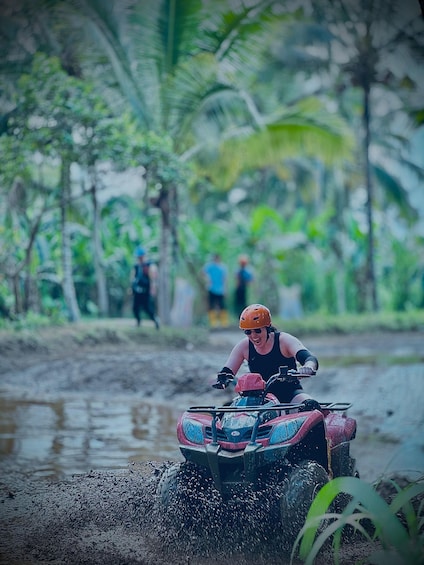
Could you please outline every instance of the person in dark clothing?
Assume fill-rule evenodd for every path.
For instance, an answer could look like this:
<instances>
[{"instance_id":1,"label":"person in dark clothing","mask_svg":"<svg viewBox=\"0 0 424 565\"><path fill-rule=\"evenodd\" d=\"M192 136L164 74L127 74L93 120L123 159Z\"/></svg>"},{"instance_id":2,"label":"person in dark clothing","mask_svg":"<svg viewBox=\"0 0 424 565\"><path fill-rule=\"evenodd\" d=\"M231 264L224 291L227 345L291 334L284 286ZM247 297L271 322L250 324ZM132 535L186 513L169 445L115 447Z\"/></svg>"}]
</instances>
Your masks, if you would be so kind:
<instances>
[{"instance_id":1,"label":"person in dark clothing","mask_svg":"<svg viewBox=\"0 0 424 565\"><path fill-rule=\"evenodd\" d=\"M268 381L271 376L278 373L280 366L286 366L290 369L296 369L299 373L311 376L317 373L319 364L317 359L303 344L299 339L288 333L277 331L272 324L270 310L262 304L252 304L244 309L240 316L239 325L246 335L232 350L224 366L218 374L216 383L212 386L216 388L225 388L234 377L245 359L247 361L251 372L260 374L264 380ZM278 382L271 386L270 391L277 396L280 402L297 404L310 400L315 403L304 390L298 379L290 379L284 382Z\"/></svg>"},{"instance_id":2,"label":"person in dark clothing","mask_svg":"<svg viewBox=\"0 0 424 565\"><path fill-rule=\"evenodd\" d=\"M239 315L246 308L247 304L247 293L249 284L253 281L253 275L251 271L248 267L248 259L246 255L241 255L239 258L239 268L236 273L236 279L235 296L234 294L235 302L235 307L237 315Z\"/></svg>"},{"instance_id":3,"label":"person in dark clothing","mask_svg":"<svg viewBox=\"0 0 424 565\"><path fill-rule=\"evenodd\" d=\"M136 250L136 254L138 261L134 266L134 277L132 283L133 305L133 313L136 320L137 326L140 326L141 320L141 313L144 311L155 324L157 330L160 327L158 318L155 314L155 306L152 291L151 263L146 260L146 254L144 249L139 246Z\"/></svg>"}]
</instances>

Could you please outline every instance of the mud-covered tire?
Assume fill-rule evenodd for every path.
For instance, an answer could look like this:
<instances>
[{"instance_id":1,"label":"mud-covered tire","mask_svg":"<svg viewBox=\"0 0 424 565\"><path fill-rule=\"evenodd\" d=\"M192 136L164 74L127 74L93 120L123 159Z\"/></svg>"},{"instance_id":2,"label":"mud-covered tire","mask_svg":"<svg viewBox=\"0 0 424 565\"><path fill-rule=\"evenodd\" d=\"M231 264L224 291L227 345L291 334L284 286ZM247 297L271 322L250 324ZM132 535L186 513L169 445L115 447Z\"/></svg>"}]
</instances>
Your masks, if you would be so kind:
<instances>
[{"instance_id":1,"label":"mud-covered tire","mask_svg":"<svg viewBox=\"0 0 424 565\"><path fill-rule=\"evenodd\" d=\"M165 470L160 479L156 490L158 509L162 515L167 524L178 529L191 528L196 524L201 525L207 499L207 494L210 489L211 479L208 475L195 465L186 462L173 464Z\"/></svg>"},{"instance_id":2,"label":"mud-covered tire","mask_svg":"<svg viewBox=\"0 0 424 565\"><path fill-rule=\"evenodd\" d=\"M163 473L158 484L156 491L159 506L162 511L166 512L178 496L179 484L179 476L183 470L181 463L176 463L167 468Z\"/></svg>"},{"instance_id":3,"label":"mud-covered tire","mask_svg":"<svg viewBox=\"0 0 424 565\"><path fill-rule=\"evenodd\" d=\"M280 512L283 544L286 549L291 549L296 538L299 532L305 523L306 517L312 503L320 489L329 482L329 477L325 469L320 465L313 461L306 461L294 467L287 477L287 481L280 498Z\"/></svg>"}]
</instances>

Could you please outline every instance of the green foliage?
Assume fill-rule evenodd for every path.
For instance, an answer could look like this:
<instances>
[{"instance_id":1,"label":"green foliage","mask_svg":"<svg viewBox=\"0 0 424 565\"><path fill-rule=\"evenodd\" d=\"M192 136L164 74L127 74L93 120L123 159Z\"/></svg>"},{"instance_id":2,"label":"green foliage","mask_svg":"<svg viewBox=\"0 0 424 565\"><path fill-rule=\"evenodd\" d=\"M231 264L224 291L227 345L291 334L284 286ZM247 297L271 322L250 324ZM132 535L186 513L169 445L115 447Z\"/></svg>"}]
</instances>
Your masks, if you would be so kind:
<instances>
[{"instance_id":1,"label":"green foliage","mask_svg":"<svg viewBox=\"0 0 424 565\"><path fill-rule=\"evenodd\" d=\"M387 254L390 254L391 260L383 272L382 277L384 284L381 294L386 299L388 308L398 311L407 311L415 307L420 305L420 297L423 287L424 280L419 270L416 260L416 250L423 244L419 241L400 241L393 238L387 247Z\"/></svg>"},{"instance_id":2,"label":"green foliage","mask_svg":"<svg viewBox=\"0 0 424 565\"><path fill-rule=\"evenodd\" d=\"M311 506L304 526L298 536L293 548L291 557L292 563L297 551L306 565L312 565L319 552L328 540L332 540L334 555L334 563L338 565L343 530L348 526L368 540L377 540L379 544L371 555L367 556L367 563L377 565L386 563L402 565L407 564L422 565L424 561L424 483L421 479L400 490L390 503L385 502L372 486L354 477L340 477L331 481L320 490ZM342 493L349 496L349 502L341 513L326 513L333 501ZM317 531L321 523L325 519L329 520L329 525L316 537ZM370 529L363 524L368 521L373 525L373 534L369 533Z\"/></svg>"},{"instance_id":3,"label":"green foliage","mask_svg":"<svg viewBox=\"0 0 424 565\"><path fill-rule=\"evenodd\" d=\"M67 321L64 312L59 309L56 304L52 308L52 302L48 301L51 303L46 308L47 314L41 314L30 311L23 316L16 317L12 320L4 319L0 317L0 329L5 330L21 331L24 330L35 330L41 328L46 328L54 326L60 326L66 324Z\"/></svg>"},{"instance_id":4,"label":"green foliage","mask_svg":"<svg viewBox=\"0 0 424 565\"><path fill-rule=\"evenodd\" d=\"M114 118L112 112L91 82L70 76L62 69L60 60L56 57L48 57L40 53L35 55L30 72L21 76L17 84L16 99L16 110L8 121L9 131L25 150L37 151L42 155L63 158L67 156L71 161L91 166L99 159L118 158L115 148L118 138L122 145L124 138L124 122Z\"/></svg>"},{"instance_id":5,"label":"green foliage","mask_svg":"<svg viewBox=\"0 0 424 565\"><path fill-rule=\"evenodd\" d=\"M231 187L237 179L243 169L250 170L261 167L271 167L277 165L281 160L299 156L320 158L324 163L331 164L351 156L353 144L351 135L345 123L333 115L329 114L316 98L315 100L310 100L308 105L304 99L297 107L292 107L283 114L261 128L246 135L226 140L222 143L220 150L220 159L216 171L210 170L211 174L220 174L225 186Z\"/></svg>"},{"instance_id":6,"label":"green foliage","mask_svg":"<svg viewBox=\"0 0 424 565\"><path fill-rule=\"evenodd\" d=\"M122 205L119 186L114 187L117 197L104 204L100 237L109 295L113 297L113 313L122 314L134 246L142 240L157 261L161 253L160 214L173 237L171 277L184 275L196 284L199 269L212 251L219 251L232 271L239 253L248 253L256 274L251 299L265 301L278 312L280 286L301 285L306 326L319 331L320 321L329 314L366 311L368 229L360 194L364 183L360 172L361 158L351 140L358 127L362 99L357 87L338 83L364 70L359 66L344 68L314 55L309 45L321 44L330 55L328 20L351 41L363 26L347 26L343 13L323 0L314 3L310 10L322 10L312 26L301 11L291 13L271 0L228 4L228 0L159 2L72 2L66 5L35 0L16 10L16 19L1 41L6 54L3 66L6 106L1 122L0 148L3 158L0 173L0 271L8 276L1 298L9 307L16 287L20 292L27 282L34 282L40 295L38 306L47 313L56 308L62 276L59 207L61 203L60 159L68 159L78 164L83 176L103 184L96 165L107 161L113 169L126 170L138 167L148 189ZM423 327L413 310L424 305L424 270L415 204L409 197L410 187L385 166L389 163L407 167L419 181L423 176L422 167L400 151L409 136L395 134L388 125L398 123L396 117L411 109L409 104L400 104L401 81L391 94L400 108L389 119L373 114L373 144L379 144L379 160L371 164L377 186L374 205L378 288L383 310L405 310L406 316L380 320L390 327ZM71 229L74 274L83 311L95 311L96 288L91 237L94 222L88 194L82 193L66 207ZM323 325L342 332L352 319L343 315ZM414 93L414 82L403 77L404 90ZM379 316L367 319L368 328L379 328ZM21 45L12 38L27 35L28 41ZM354 331L366 323L352 320ZM314 92L309 88L318 83L324 88ZM390 72L384 75L391 82L396 76ZM352 42L353 55L361 44ZM40 20L50 32L44 36ZM397 20L389 19L390 31Z\"/></svg>"}]
</instances>

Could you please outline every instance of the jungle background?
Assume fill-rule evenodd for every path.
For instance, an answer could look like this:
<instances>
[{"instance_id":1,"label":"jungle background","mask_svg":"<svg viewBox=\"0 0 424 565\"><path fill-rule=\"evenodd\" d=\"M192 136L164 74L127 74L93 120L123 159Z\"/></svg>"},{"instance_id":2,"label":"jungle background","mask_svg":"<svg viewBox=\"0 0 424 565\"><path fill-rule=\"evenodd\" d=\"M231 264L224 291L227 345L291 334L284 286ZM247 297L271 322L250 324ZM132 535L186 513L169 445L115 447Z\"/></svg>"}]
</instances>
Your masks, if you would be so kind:
<instances>
[{"instance_id":1,"label":"jungle background","mask_svg":"<svg viewBox=\"0 0 424 565\"><path fill-rule=\"evenodd\" d=\"M229 301L239 253L247 254L256 277L249 296L280 313L281 288L298 288L304 315L413 312L424 307L423 75L424 35L423 17L419 1L395 1L206 1L190 0L101 2L93 0L11 2L1 1L0 46L1 51L0 284L1 324L77 321L82 317L120 317L130 315L128 292L136 245L142 244L159 267L158 311L163 324L170 325L176 281L185 280L194 290L193 324L205 323L205 291L200 269L213 252L220 253L230 272Z\"/></svg>"},{"instance_id":2,"label":"jungle background","mask_svg":"<svg viewBox=\"0 0 424 565\"><path fill-rule=\"evenodd\" d=\"M222 402L222 392L210 388L232 345L240 339L235 310L227 330L208 331L202 265L217 252L229 269L228 303L231 308L238 254L247 254L255 276L248 298L268 304L277 323L300 337L320 359L320 375L307 386L317 400L348 400L359 426L354 452L364 481L401 472L403 482L423 475L423 456L424 200L423 105L424 15L420 0L13 0L0 0L0 505L0 563L139 564L153 563L210 564L289 563L290 558L259 528L264 510L257 506L233 515L233 528L215 522L204 537L192 537L186 545L164 528L152 508L162 469L180 456L175 433L176 417L193 402ZM130 284L135 248L141 244L158 267L157 307L162 323L158 332L148 322L138 329L131 318ZM379 546L378 540L355 540L342 546L340 563L365 562ZM193 301L190 322L178 315L182 283ZM283 309L283 293L296 296L297 312ZM329 564L334 557L325 553L315 563ZM234 531L245 534L239 545L234 543Z\"/></svg>"}]
</instances>

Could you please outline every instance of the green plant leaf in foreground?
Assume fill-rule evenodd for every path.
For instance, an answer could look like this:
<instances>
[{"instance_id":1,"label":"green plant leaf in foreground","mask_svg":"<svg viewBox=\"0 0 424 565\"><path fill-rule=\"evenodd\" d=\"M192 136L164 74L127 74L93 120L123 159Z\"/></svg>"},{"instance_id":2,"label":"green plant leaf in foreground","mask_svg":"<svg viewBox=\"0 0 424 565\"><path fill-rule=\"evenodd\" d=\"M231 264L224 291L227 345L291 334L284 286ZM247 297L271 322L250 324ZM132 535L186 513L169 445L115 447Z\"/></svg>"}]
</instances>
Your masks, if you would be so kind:
<instances>
[{"instance_id":1,"label":"green plant leaf in foreground","mask_svg":"<svg viewBox=\"0 0 424 565\"><path fill-rule=\"evenodd\" d=\"M424 564L424 539L420 531L421 523L412 506L411 499L424 494L424 483L419 481L398 492L389 506L372 486L357 478L351 477L340 477L331 481L320 490L309 511L306 522L299 534L292 552L292 562L299 543L299 556L307 565L312 564L314 559L326 541L333 537L333 549L339 550L342 529L348 524L370 539L370 537L359 522L365 518L371 521L375 529L374 539L378 540L382 547L368 557L368 563L376 564L383 563L396 563L420 565ZM341 493L347 493L353 498L341 514L325 514L336 497ZM318 528L323 519L327 519L331 522L320 535L316 537ZM404 527L396 513L401 509L405 512L408 530ZM338 564L338 554L333 558ZM419 512L423 511L421 504Z\"/></svg>"}]
</instances>

